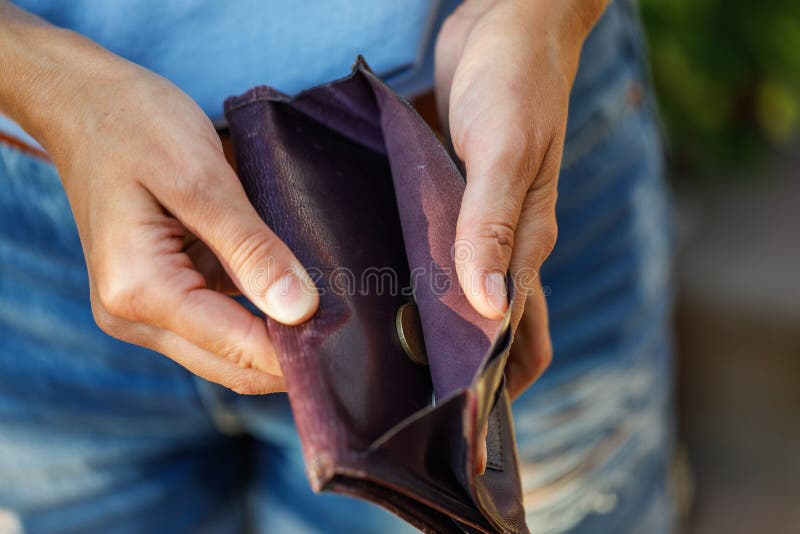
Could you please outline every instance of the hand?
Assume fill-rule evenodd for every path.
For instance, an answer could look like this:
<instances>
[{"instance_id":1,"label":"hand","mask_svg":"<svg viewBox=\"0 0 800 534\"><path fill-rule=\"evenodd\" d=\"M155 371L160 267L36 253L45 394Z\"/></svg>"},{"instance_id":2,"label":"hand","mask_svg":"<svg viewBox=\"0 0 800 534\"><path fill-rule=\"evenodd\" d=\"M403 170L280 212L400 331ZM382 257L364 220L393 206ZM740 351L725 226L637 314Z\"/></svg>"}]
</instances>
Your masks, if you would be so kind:
<instances>
[{"instance_id":1,"label":"hand","mask_svg":"<svg viewBox=\"0 0 800 534\"><path fill-rule=\"evenodd\" d=\"M469 253L455 254L459 281L472 306L487 318L501 318L508 308L506 272L511 271L519 304L512 312L512 324L517 328L506 368L507 389L512 400L540 376L552 359L547 310L538 271L555 244L557 233L555 210L558 180L566 127L569 93L577 68L581 44L606 5L606 0L566 0L560 3L543 0L466 0L446 21L437 40L435 66L437 103L443 125L447 125L455 153L466 163L467 183L456 230L456 245L469 247ZM485 427L474 469L482 474L486 467Z\"/></svg>"},{"instance_id":2,"label":"hand","mask_svg":"<svg viewBox=\"0 0 800 534\"><path fill-rule=\"evenodd\" d=\"M466 165L467 182L456 231L457 246L470 246L471 254L456 254L458 278L471 304L486 317L501 318L508 307L505 273L510 270L521 305L511 312L513 324L519 324L507 369L508 388L513 399L544 371L552 356L545 301L537 271L554 246L557 233L555 210L558 178L564 142L569 95L583 41L605 5L606 1L580 0L553 2L542 0L466 0L445 22L436 45L436 94L443 125L447 123L454 150Z\"/></svg>"},{"instance_id":3,"label":"hand","mask_svg":"<svg viewBox=\"0 0 800 534\"><path fill-rule=\"evenodd\" d=\"M37 116L35 109L21 113L49 153L57 167L74 214L87 263L93 314L99 326L110 335L163 353L196 374L242 393L266 393L284 389L281 371L264 322L227 295L241 293L273 319L292 325L308 319L315 312L319 299L309 276L289 249L270 231L251 206L233 170L226 162L218 135L209 120L191 99L165 79L117 57L73 34L33 62L49 66L39 73L47 90L48 116ZM20 111L26 104L18 102L5 108Z\"/></svg>"}]
</instances>

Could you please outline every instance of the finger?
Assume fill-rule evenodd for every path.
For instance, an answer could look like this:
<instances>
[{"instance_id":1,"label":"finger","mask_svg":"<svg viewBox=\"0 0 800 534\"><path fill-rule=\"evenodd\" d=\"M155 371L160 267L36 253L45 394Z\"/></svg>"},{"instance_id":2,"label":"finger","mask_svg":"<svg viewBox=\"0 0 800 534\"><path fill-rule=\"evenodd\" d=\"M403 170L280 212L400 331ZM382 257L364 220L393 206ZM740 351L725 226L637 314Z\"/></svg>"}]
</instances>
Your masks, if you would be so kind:
<instances>
[{"instance_id":1,"label":"finger","mask_svg":"<svg viewBox=\"0 0 800 534\"><path fill-rule=\"evenodd\" d=\"M220 152L213 176L205 170L196 171L190 180L180 179L171 182L155 184L153 193L180 221L210 247L242 294L272 318L285 324L297 324L306 320L317 310L319 299L315 286L306 271L291 251L264 223L248 200L238 179Z\"/></svg>"},{"instance_id":2,"label":"finger","mask_svg":"<svg viewBox=\"0 0 800 534\"><path fill-rule=\"evenodd\" d=\"M107 248L102 262L95 266L91 294L98 322L107 315L135 323L143 323L173 332L195 345L240 367L256 369L279 375L280 368L263 319L255 316L233 299L207 288L204 277L195 269L188 256L180 251L183 244L183 230L178 222L166 215L160 215L160 220L154 218L149 225L140 226L138 230L117 237Z\"/></svg>"},{"instance_id":3,"label":"finger","mask_svg":"<svg viewBox=\"0 0 800 534\"><path fill-rule=\"evenodd\" d=\"M195 286L189 289L176 287L174 291L153 292L150 298L153 308L150 314L151 323L162 328L172 331L207 351L223 358L240 367L256 369L276 375L282 375L277 358L277 354L270 340L264 319L254 315L239 303L231 298L204 287L205 281L199 277Z\"/></svg>"},{"instance_id":4,"label":"finger","mask_svg":"<svg viewBox=\"0 0 800 534\"><path fill-rule=\"evenodd\" d=\"M141 323L135 323L116 317L107 316L99 319L98 324L104 325L103 330L116 337L124 338L128 342L156 351L175 361L191 372L207 380L221 385L241 394L264 394L285 391L286 387L283 377L274 375L255 369L240 367L230 361L202 349L173 332Z\"/></svg>"},{"instance_id":5,"label":"finger","mask_svg":"<svg viewBox=\"0 0 800 534\"><path fill-rule=\"evenodd\" d=\"M549 332L548 313L546 299L540 282L536 282L536 286L527 296L525 310L514 338L506 368L507 389L512 400L516 398L540 376L552 361L552 345Z\"/></svg>"},{"instance_id":6,"label":"finger","mask_svg":"<svg viewBox=\"0 0 800 534\"><path fill-rule=\"evenodd\" d=\"M496 136L467 140L462 147L465 158L467 181L458 220L456 234L456 264L458 277L465 294L474 308L483 315L490 318L501 318L508 306L506 276L515 246L515 234L525 198L534 178L528 144L507 134L497 125L487 131L498 132Z\"/></svg>"},{"instance_id":7,"label":"finger","mask_svg":"<svg viewBox=\"0 0 800 534\"><path fill-rule=\"evenodd\" d=\"M169 331L161 329L153 333L153 349L171 358L191 372L211 381L224 386L240 394L265 394L286 391L286 386L283 376L256 369L240 367L229 361L203 350L177 335Z\"/></svg>"},{"instance_id":8,"label":"finger","mask_svg":"<svg viewBox=\"0 0 800 534\"><path fill-rule=\"evenodd\" d=\"M225 271L218 259L204 243L189 233L191 237L184 248L185 252L191 260L196 270L202 274L206 282L208 288L226 295L233 296L240 295L241 293Z\"/></svg>"},{"instance_id":9,"label":"finger","mask_svg":"<svg viewBox=\"0 0 800 534\"><path fill-rule=\"evenodd\" d=\"M483 427L483 428L478 438L476 457L475 470L477 474L482 474L485 472L488 460L487 435L488 437L488 424Z\"/></svg>"},{"instance_id":10,"label":"finger","mask_svg":"<svg viewBox=\"0 0 800 534\"><path fill-rule=\"evenodd\" d=\"M518 293L525 294L537 288L539 269L552 251L556 242L558 231L556 219L557 184L560 168L561 148L552 145L540 167L531 187L524 200L515 235L515 246L510 266L515 283L515 288Z\"/></svg>"}]
</instances>

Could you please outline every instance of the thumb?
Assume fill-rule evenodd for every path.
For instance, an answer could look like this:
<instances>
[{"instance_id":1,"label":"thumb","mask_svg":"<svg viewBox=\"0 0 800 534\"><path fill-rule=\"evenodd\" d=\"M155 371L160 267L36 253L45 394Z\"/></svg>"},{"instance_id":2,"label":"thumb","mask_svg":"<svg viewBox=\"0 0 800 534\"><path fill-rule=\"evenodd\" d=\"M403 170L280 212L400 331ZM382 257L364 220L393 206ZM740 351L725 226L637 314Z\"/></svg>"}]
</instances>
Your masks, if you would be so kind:
<instances>
[{"instance_id":1,"label":"thumb","mask_svg":"<svg viewBox=\"0 0 800 534\"><path fill-rule=\"evenodd\" d=\"M525 148L518 143L499 136L487 142L485 137L479 147L464 146L467 181L457 224L454 257L460 284L472 306L486 318L501 318L508 307L506 278L515 244L516 232L526 195L532 180Z\"/></svg>"},{"instance_id":2,"label":"thumb","mask_svg":"<svg viewBox=\"0 0 800 534\"><path fill-rule=\"evenodd\" d=\"M223 160L218 167L216 178L196 181L187 192L180 190L160 199L171 212L212 250L240 292L266 314L278 322L291 325L303 322L315 314L319 301L318 292L308 273L287 246L268 228L250 203L235 173Z\"/></svg>"}]
</instances>

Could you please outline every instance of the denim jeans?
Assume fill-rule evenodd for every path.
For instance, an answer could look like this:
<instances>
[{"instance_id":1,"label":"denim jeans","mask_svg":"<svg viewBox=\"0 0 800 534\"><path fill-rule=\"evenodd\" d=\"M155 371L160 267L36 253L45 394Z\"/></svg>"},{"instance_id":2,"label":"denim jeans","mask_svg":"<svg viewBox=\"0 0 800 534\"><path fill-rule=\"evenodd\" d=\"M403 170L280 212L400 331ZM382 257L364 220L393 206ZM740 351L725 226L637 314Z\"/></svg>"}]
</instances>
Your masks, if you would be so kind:
<instances>
[{"instance_id":1,"label":"denim jeans","mask_svg":"<svg viewBox=\"0 0 800 534\"><path fill-rule=\"evenodd\" d=\"M244 397L200 379L161 355L109 338L94 325L89 304L87 273L71 212L54 167L9 145L0 145L0 530L12 524L27 532L238 532L245 529L268 532L404 532L412 529L375 506L345 497L312 494L306 481L301 453L288 404L284 395ZM660 140L643 65L641 38L631 3L615 2L587 41L572 96L558 203L559 241L541 273L549 303L555 358L550 370L513 405L528 519L533 533L667 533L674 527L667 476L672 436L670 397L672 376L669 331L670 231Z\"/></svg>"}]
</instances>

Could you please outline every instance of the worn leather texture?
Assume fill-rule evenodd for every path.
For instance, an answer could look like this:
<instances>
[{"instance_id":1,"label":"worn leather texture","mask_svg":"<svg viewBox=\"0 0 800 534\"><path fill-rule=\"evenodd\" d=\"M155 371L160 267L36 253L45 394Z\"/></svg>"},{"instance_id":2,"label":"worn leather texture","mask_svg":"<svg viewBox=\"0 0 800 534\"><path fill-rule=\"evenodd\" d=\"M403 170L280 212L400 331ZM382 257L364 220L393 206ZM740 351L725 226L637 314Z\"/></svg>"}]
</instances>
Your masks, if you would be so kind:
<instances>
[{"instance_id":1,"label":"worn leather texture","mask_svg":"<svg viewBox=\"0 0 800 534\"><path fill-rule=\"evenodd\" d=\"M239 176L257 212L307 267L320 291L320 307L312 319L299 326L286 326L266 318L268 331L277 349L313 489L334 491L374 501L427 532L527 532L511 415L503 375L512 335L508 316L500 322L483 318L470 306L457 281L453 252L456 222L465 180L443 145L411 107L379 80L359 57L350 76L290 97L263 85L225 102ZM416 300L429 366L414 364L404 352L394 327L397 310L410 300ZM489 462L485 474L474 474L477 440L488 423Z\"/></svg>"}]
</instances>

